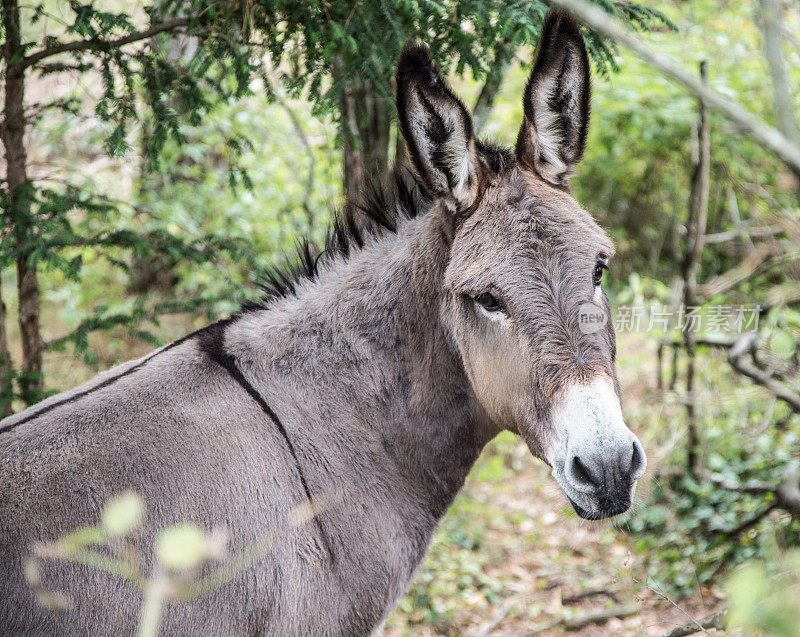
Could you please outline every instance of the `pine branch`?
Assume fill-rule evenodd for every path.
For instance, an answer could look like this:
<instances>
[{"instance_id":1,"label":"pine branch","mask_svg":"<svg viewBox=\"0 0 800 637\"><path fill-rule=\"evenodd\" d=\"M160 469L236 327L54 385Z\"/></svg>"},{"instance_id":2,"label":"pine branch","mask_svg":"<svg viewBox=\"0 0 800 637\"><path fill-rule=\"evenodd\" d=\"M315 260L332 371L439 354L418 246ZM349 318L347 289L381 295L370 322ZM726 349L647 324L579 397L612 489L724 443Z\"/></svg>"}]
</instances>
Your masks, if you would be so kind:
<instances>
[{"instance_id":1,"label":"pine branch","mask_svg":"<svg viewBox=\"0 0 800 637\"><path fill-rule=\"evenodd\" d=\"M44 59L67 52L78 52L88 50L110 51L135 42L148 39L160 33L187 26L191 18L175 18L153 26L148 29L109 41L96 38L78 40L46 47L23 58L14 64L10 65L9 71L20 72Z\"/></svg>"},{"instance_id":2,"label":"pine branch","mask_svg":"<svg viewBox=\"0 0 800 637\"><path fill-rule=\"evenodd\" d=\"M44 346L45 350L59 349L68 344L84 340L91 332L107 330L114 327L131 327L145 323L157 323L163 316L196 313L200 307L211 305L216 302L224 299L224 297L213 297L207 298L200 297L182 301L157 303L150 311L140 308L128 313L122 312L111 314L98 314L85 318L73 331L58 337L45 341ZM144 332L139 332L141 336Z\"/></svg>"}]
</instances>

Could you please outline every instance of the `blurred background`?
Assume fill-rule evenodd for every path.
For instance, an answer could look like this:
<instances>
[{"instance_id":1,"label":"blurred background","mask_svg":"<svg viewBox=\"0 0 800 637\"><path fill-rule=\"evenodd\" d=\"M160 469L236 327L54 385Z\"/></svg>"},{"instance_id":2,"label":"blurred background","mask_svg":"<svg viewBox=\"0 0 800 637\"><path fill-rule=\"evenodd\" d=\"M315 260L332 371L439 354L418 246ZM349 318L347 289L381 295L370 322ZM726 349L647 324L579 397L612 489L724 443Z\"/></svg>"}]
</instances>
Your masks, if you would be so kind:
<instances>
[{"instance_id":1,"label":"blurred background","mask_svg":"<svg viewBox=\"0 0 800 637\"><path fill-rule=\"evenodd\" d=\"M521 441L504 433L489 446L438 532L429 557L384 630L389 635L587 634L678 635L728 626L730 634L800 635L800 469L800 360L800 137L796 119L800 81L800 6L781 0L684 0L630 3L600 0L590 4L664 63L675 67L751 119L736 116L644 62L597 24L584 30L593 64L592 120L586 153L571 184L576 197L609 233L618 247L607 282L618 330L618 364L626 421L643 441L650 464L632 512L610 524L580 521ZM543 17L552 3L538 0L377 0L329 2L237 1L7 2L3 4L4 109L0 257L0 412L5 416L234 311L259 295L257 274L290 256L299 236L321 242L332 211L371 177L384 178L404 157L391 99L393 62L406 39L422 37L470 110L480 137L512 145L521 119L521 98Z\"/></svg>"}]
</instances>

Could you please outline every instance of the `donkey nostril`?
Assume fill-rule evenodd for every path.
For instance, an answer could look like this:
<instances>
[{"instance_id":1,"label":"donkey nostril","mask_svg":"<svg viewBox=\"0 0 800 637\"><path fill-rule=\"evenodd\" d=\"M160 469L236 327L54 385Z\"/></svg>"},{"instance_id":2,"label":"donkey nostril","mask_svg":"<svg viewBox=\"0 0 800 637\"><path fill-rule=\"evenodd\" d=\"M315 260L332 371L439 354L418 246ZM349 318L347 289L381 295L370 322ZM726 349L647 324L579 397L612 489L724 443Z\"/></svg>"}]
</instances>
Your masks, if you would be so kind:
<instances>
[{"instance_id":1,"label":"donkey nostril","mask_svg":"<svg viewBox=\"0 0 800 637\"><path fill-rule=\"evenodd\" d=\"M641 446L634 440L630 464L629 477L632 481L637 480L644 472L646 461Z\"/></svg>"},{"instance_id":2,"label":"donkey nostril","mask_svg":"<svg viewBox=\"0 0 800 637\"><path fill-rule=\"evenodd\" d=\"M598 482L578 456L574 456L572 462L572 474L576 481L582 485L594 487L599 486Z\"/></svg>"}]
</instances>

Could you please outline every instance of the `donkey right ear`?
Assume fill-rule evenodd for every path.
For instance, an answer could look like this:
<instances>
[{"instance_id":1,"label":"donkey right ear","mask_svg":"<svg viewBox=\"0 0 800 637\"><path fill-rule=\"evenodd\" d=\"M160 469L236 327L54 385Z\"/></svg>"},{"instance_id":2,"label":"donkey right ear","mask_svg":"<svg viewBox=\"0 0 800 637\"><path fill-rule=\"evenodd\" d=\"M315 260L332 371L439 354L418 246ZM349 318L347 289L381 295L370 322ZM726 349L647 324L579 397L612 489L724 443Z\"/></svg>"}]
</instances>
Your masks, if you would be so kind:
<instances>
[{"instance_id":1,"label":"donkey right ear","mask_svg":"<svg viewBox=\"0 0 800 637\"><path fill-rule=\"evenodd\" d=\"M411 42L405 46L399 58L396 74L396 101L399 123L413 167L422 184L431 196L447 200L462 210L469 207L477 198L479 164L470 114L446 84L432 62L427 48L424 44Z\"/></svg>"}]
</instances>

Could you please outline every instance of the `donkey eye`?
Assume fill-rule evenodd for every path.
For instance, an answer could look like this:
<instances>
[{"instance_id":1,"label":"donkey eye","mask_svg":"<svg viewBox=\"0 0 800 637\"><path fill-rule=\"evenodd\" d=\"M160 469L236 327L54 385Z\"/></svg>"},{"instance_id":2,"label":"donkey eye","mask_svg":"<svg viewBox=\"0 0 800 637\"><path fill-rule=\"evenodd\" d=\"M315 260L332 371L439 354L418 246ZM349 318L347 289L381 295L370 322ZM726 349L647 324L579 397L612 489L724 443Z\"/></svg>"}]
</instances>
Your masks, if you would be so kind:
<instances>
[{"instance_id":1,"label":"donkey eye","mask_svg":"<svg viewBox=\"0 0 800 637\"><path fill-rule=\"evenodd\" d=\"M484 292L474 297L474 301L484 309L489 312L506 312L506 309L502 302L500 301L489 292Z\"/></svg>"},{"instance_id":2,"label":"donkey eye","mask_svg":"<svg viewBox=\"0 0 800 637\"><path fill-rule=\"evenodd\" d=\"M608 267L605 263L601 261L597 261L592 277L593 283L596 286L600 285L602 279L603 271L608 269Z\"/></svg>"}]
</instances>

